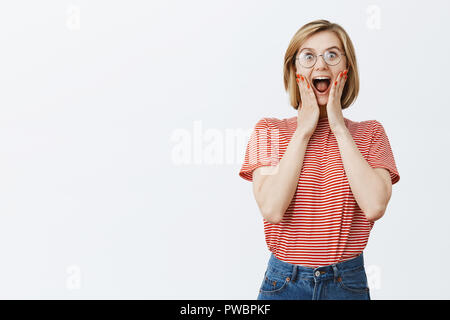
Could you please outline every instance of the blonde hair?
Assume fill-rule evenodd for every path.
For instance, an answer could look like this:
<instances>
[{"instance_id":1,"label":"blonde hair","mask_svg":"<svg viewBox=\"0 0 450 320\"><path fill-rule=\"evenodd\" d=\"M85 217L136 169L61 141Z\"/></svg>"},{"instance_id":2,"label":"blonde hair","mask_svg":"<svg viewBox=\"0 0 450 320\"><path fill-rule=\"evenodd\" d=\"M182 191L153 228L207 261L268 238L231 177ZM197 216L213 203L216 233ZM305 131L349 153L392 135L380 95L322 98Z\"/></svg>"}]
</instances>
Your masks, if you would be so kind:
<instances>
[{"instance_id":1,"label":"blonde hair","mask_svg":"<svg viewBox=\"0 0 450 320\"><path fill-rule=\"evenodd\" d=\"M295 60L299 49L306 40L308 38L315 33L326 30L334 32L341 42L347 59L348 69L348 78L344 87L341 98L341 105L343 110L354 102L359 92L359 79L358 70L354 47L350 38L344 29L339 25L322 19L313 21L302 26L294 35L290 42L285 54L283 71L284 75L284 86L289 95L290 103L297 111L301 101L301 97L296 79L296 71Z\"/></svg>"}]
</instances>

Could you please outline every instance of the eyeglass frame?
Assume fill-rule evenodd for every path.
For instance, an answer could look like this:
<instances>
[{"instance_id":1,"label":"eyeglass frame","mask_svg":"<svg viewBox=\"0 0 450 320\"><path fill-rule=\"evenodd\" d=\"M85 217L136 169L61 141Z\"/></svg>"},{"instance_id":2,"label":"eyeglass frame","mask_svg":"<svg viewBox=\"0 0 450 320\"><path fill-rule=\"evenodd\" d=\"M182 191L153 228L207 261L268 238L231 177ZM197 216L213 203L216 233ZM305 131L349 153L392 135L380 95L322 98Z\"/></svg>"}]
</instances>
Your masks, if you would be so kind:
<instances>
[{"instance_id":1,"label":"eyeglass frame","mask_svg":"<svg viewBox=\"0 0 450 320\"><path fill-rule=\"evenodd\" d=\"M299 59L301 57L299 56L298 56L294 59L299 61L300 65L305 68L309 68L307 69L314 67L318 60L318 57L321 56L327 65L332 66L334 66L340 63L341 62L341 58L336 64L332 65L327 62L323 56L324 53L323 53L319 55L313 54L314 58L315 56L315 61L313 65L309 67L304 67L306 66L302 65ZM325 50L325 52L331 49L334 49L338 51L341 55L342 56L346 56L345 51L343 54L340 49L336 47L332 47ZM300 53L305 50L310 48L305 48L301 50Z\"/></svg>"}]
</instances>

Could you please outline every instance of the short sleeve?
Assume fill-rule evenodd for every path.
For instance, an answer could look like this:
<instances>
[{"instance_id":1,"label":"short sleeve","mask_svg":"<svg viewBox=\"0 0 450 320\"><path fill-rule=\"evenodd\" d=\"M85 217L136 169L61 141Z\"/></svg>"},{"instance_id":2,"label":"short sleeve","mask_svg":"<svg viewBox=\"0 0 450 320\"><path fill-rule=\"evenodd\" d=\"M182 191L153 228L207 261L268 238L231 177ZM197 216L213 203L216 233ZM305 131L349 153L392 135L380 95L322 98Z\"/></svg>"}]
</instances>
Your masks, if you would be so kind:
<instances>
[{"instance_id":1,"label":"short sleeve","mask_svg":"<svg viewBox=\"0 0 450 320\"><path fill-rule=\"evenodd\" d=\"M249 139L245 153L244 161L240 170L239 176L249 181L253 181L253 171L262 166L274 166L278 164L278 144L270 142L272 141L278 141L276 133L277 130L272 131L266 118L263 118L257 122Z\"/></svg>"},{"instance_id":2,"label":"short sleeve","mask_svg":"<svg viewBox=\"0 0 450 320\"><path fill-rule=\"evenodd\" d=\"M396 183L401 179L398 172L393 154L388 137L381 123L374 119L373 124L372 137L369 151L368 162L371 167L374 168L378 167L387 169L390 173L392 185Z\"/></svg>"}]
</instances>

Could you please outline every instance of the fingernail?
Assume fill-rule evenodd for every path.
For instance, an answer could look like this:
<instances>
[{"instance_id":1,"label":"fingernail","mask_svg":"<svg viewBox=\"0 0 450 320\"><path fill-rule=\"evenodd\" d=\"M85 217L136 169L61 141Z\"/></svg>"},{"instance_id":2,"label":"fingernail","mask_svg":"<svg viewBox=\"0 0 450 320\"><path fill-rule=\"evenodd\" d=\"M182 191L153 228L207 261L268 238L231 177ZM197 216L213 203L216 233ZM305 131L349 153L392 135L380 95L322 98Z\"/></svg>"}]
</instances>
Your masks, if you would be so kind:
<instances>
[{"instance_id":1,"label":"fingernail","mask_svg":"<svg viewBox=\"0 0 450 320\"><path fill-rule=\"evenodd\" d=\"M346 75L348 71L349 70L345 70L343 74Z\"/></svg>"},{"instance_id":2,"label":"fingernail","mask_svg":"<svg viewBox=\"0 0 450 320\"><path fill-rule=\"evenodd\" d=\"M335 84L336 87L337 85L337 81L336 80L334 84Z\"/></svg>"},{"instance_id":3,"label":"fingernail","mask_svg":"<svg viewBox=\"0 0 450 320\"><path fill-rule=\"evenodd\" d=\"M296 82L299 83L299 79L297 78L296 77Z\"/></svg>"},{"instance_id":4,"label":"fingernail","mask_svg":"<svg viewBox=\"0 0 450 320\"><path fill-rule=\"evenodd\" d=\"M310 88L309 84L308 82L307 86L308 90Z\"/></svg>"},{"instance_id":5,"label":"fingernail","mask_svg":"<svg viewBox=\"0 0 450 320\"><path fill-rule=\"evenodd\" d=\"M347 79L347 75L345 75L345 79Z\"/></svg>"},{"instance_id":6,"label":"fingernail","mask_svg":"<svg viewBox=\"0 0 450 320\"><path fill-rule=\"evenodd\" d=\"M343 73L341 72L340 74L340 78L342 78L343 77Z\"/></svg>"},{"instance_id":7,"label":"fingernail","mask_svg":"<svg viewBox=\"0 0 450 320\"><path fill-rule=\"evenodd\" d=\"M299 78L301 76L298 74L296 74L296 77Z\"/></svg>"},{"instance_id":8,"label":"fingernail","mask_svg":"<svg viewBox=\"0 0 450 320\"><path fill-rule=\"evenodd\" d=\"M301 80L304 81L304 77L302 76L301 75Z\"/></svg>"}]
</instances>

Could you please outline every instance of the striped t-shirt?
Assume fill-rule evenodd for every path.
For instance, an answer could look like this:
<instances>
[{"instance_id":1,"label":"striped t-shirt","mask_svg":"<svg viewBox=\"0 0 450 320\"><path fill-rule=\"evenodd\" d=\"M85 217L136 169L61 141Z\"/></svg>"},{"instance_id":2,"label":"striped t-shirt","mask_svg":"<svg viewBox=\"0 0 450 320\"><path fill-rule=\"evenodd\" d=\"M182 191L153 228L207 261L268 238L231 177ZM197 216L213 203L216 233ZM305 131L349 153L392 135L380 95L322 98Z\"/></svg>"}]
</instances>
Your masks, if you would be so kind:
<instances>
[{"instance_id":1,"label":"striped t-shirt","mask_svg":"<svg viewBox=\"0 0 450 320\"><path fill-rule=\"evenodd\" d=\"M326 118L319 118L317 126L308 143L296 191L280 223L272 224L263 218L265 239L268 249L279 259L286 262L311 267L324 266L344 261L358 256L366 246L374 222L369 222L355 200L345 173L337 141ZM297 126L297 116L288 119L264 118L258 121L250 137L246 150L244 162L238 174L243 178L252 182L252 171L258 167L278 165ZM370 120L359 122L352 121L344 117L345 124L360 152L371 167L387 168L393 185L400 179L387 135L381 123L376 120Z\"/></svg>"}]
</instances>

